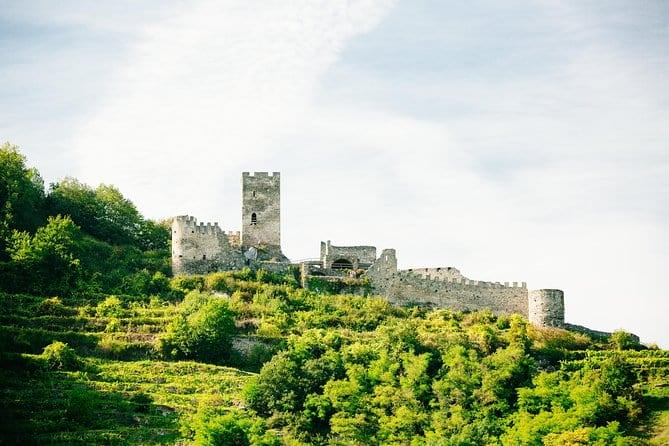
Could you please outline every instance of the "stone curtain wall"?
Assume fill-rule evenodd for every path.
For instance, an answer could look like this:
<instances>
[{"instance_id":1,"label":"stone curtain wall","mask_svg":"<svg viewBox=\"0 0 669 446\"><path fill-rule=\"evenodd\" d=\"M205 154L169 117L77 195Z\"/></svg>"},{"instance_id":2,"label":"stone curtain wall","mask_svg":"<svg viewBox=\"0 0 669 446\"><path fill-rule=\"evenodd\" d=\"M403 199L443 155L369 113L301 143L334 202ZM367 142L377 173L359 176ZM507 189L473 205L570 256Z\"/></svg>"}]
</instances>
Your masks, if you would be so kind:
<instances>
[{"instance_id":1,"label":"stone curtain wall","mask_svg":"<svg viewBox=\"0 0 669 446\"><path fill-rule=\"evenodd\" d=\"M432 278L437 278L442 280L455 279L468 279L462 275L458 269L453 267L441 267L439 268L419 268L409 269L408 271L425 278L429 277Z\"/></svg>"},{"instance_id":2,"label":"stone curtain wall","mask_svg":"<svg viewBox=\"0 0 669 446\"><path fill-rule=\"evenodd\" d=\"M391 302L399 305L416 304L426 305L459 311L489 309L496 315L503 315L517 313L528 317L528 292L525 283L515 283L511 286L496 283L473 281L465 278L454 268L442 268L414 269L410 271L398 271L395 250L388 249L383 251L378 260L368 269L367 274L377 294L384 296ZM431 271L437 272L437 278L427 274Z\"/></svg>"},{"instance_id":3,"label":"stone curtain wall","mask_svg":"<svg viewBox=\"0 0 669 446\"><path fill-rule=\"evenodd\" d=\"M506 286L502 284L455 279L451 281L422 277L411 272L402 271L395 274L389 287L388 300L397 304L404 304L415 303L432 305L438 308L445 308L459 311L489 309L496 315L503 315L517 313L528 317L528 289L522 286Z\"/></svg>"},{"instance_id":4,"label":"stone curtain wall","mask_svg":"<svg viewBox=\"0 0 669 446\"><path fill-rule=\"evenodd\" d=\"M242 221L241 242L242 248L255 247L269 249L273 251L280 250L280 175L277 171L270 175L266 172L256 172L252 174L243 171L242 178ZM255 213L255 220L252 218Z\"/></svg>"}]
</instances>

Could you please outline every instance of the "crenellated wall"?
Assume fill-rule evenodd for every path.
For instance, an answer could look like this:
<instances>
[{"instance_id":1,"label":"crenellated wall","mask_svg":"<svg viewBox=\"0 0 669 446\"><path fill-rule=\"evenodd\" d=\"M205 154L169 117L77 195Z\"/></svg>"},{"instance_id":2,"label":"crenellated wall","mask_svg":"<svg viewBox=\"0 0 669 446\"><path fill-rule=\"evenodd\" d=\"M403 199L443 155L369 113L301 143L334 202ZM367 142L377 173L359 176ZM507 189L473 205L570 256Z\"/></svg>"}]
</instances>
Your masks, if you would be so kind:
<instances>
[{"instance_id":1,"label":"crenellated wall","mask_svg":"<svg viewBox=\"0 0 669 446\"><path fill-rule=\"evenodd\" d=\"M529 293L525 282L487 282L468 279L454 267L424 268L398 271L395 250L386 249L366 273L378 294L386 296L389 301L400 305L419 304L460 311L490 309L495 315L504 315L516 313L530 318L533 323L543 326L561 326L564 322L564 305L562 292L558 290L540 290ZM534 295L534 301L529 297Z\"/></svg>"},{"instance_id":2,"label":"crenellated wall","mask_svg":"<svg viewBox=\"0 0 669 446\"><path fill-rule=\"evenodd\" d=\"M408 269L407 271L415 274L425 278L438 278L442 280L455 279L468 279L462 275L458 269L453 267L439 267L437 268L418 268Z\"/></svg>"},{"instance_id":3,"label":"crenellated wall","mask_svg":"<svg viewBox=\"0 0 669 446\"><path fill-rule=\"evenodd\" d=\"M173 274L201 274L221 270L229 270L243 267L244 263L241 253L230 245L228 235L221 230L217 223L198 223L196 218L191 216L178 216L173 219L172 226L172 266Z\"/></svg>"}]
</instances>

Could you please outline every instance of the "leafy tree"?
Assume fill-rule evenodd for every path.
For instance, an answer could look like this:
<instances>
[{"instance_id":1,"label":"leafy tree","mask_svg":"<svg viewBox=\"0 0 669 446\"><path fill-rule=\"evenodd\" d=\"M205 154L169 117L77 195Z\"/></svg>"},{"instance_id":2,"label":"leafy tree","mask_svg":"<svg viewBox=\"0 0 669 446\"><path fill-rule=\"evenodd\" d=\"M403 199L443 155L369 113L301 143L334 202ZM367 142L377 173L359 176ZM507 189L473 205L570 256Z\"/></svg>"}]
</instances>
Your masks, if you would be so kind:
<instances>
[{"instance_id":1,"label":"leafy tree","mask_svg":"<svg viewBox=\"0 0 669 446\"><path fill-rule=\"evenodd\" d=\"M246 432L249 428L250 422L241 418L235 413L231 413L214 417L203 422L197 429L195 441L195 446L245 446L250 445L250 441Z\"/></svg>"},{"instance_id":2,"label":"leafy tree","mask_svg":"<svg viewBox=\"0 0 669 446\"><path fill-rule=\"evenodd\" d=\"M78 257L78 245L82 237L81 231L72 221L69 217L58 216L49 218L47 224L39 228L33 237L27 232L14 231L7 249L11 259L16 265L23 281L22 285L25 289L39 294L66 293L75 287L80 271L80 261Z\"/></svg>"},{"instance_id":3,"label":"leafy tree","mask_svg":"<svg viewBox=\"0 0 669 446\"><path fill-rule=\"evenodd\" d=\"M73 178L67 178L59 183L51 185L47 201L48 209L51 214L57 214L70 215L75 222L81 226L82 230L100 240L115 245L134 245L144 250L166 249L169 238L169 230L166 223L156 223L144 219L131 201L124 197L119 190L112 186L103 184L94 189Z\"/></svg>"},{"instance_id":4,"label":"leafy tree","mask_svg":"<svg viewBox=\"0 0 669 446\"><path fill-rule=\"evenodd\" d=\"M38 172L33 168L26 168L25 157L19 153L18 147L7 142L0 146L0 259L7 258L5 251L8 240L11 236L13 230L33 232L41 223L43 219L44 183Z\"/></svg>"}]
</instances>

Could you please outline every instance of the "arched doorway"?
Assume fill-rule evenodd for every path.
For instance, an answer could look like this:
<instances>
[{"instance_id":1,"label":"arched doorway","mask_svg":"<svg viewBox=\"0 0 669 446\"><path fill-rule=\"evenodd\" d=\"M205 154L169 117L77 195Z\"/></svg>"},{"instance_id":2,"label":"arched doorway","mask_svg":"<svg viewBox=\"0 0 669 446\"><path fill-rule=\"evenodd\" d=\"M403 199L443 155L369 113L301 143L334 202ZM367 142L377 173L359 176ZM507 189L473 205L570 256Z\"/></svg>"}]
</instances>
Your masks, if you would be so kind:
<instances>
[{"instance_id":1,"label":"arched doorway","mask_svg":"<svg viewBox=\"0 0 669 446\"><path fill-rule=\"evenodd\" d=\"M331 269L336 270L344 270L348 269L349 270L353 269L353 265L352 262L347 259L341 258L336 260L332 263Z\"/></svg>"}]
</instances>

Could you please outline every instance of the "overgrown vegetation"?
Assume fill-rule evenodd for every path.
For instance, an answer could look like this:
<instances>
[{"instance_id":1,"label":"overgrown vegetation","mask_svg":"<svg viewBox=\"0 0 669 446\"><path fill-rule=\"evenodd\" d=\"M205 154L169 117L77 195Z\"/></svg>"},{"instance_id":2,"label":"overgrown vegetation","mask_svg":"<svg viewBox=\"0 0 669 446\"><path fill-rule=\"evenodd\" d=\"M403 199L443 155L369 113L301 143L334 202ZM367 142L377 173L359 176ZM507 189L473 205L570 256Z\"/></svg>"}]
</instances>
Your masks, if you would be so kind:
<instances>
[{"instance_id":1,"label":"overgrown vegetation","mask_svg":"<svg viewBox=\"0 0 669 446\"><path fill-rule=\"evenodd\" d=\"M39 177L12 145L0 148L0 412L0 444L74 444L291 445L316 444L537 445L665 445L669 415L669 352L640 346L630 334L621 331L604 340L558 329L538 329L517 315L497 317L488 312L465 313L394 307L380 297L343 294L318 281L310 284L316 291L301 289L296 269L286 274L249 270L170 278L167 226L145 220L128 200L110 185L92 189L70 178L45 190ZM350 283L356 290L365 289L364 280Z\"/></svg>"}]
</instances>

